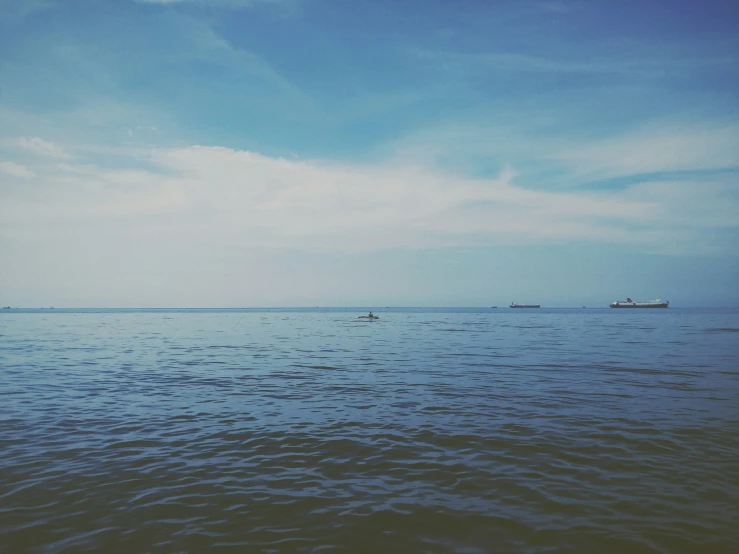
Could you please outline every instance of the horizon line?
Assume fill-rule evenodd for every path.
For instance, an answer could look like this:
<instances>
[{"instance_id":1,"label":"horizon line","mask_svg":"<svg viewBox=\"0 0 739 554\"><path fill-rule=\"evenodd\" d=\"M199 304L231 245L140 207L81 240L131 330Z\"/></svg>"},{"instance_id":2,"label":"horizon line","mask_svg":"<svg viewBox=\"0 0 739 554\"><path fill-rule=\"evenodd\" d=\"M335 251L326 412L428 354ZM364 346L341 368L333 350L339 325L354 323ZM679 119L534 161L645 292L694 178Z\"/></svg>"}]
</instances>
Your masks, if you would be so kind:
<instances>
[{"instance_id":1,"label":"horizon line","mask_svg":"<svg viewBox=\"0 0 739 554\"><path fill-rule=\"evenodd\" d=\"M523 309L527 310L536 309L611 309L607 304L602 306L546 306L542 305L538 308L512 308L508 305L492 306L391 306L376 307L358 305L312 306L267 306L219 307L215 306L207 307L190 307L186 306L168 307L111 307L107 306L77 307L40 306L36 307L5 306L0 309L0 313L4 310L138 310L263 310L300 310L333 309L347 309L370 310L374 311L383 310L420 309L477 309L481 310L498 309ZM694 305L676 306L671 304L670 307L698 309L737 309L739 306L698 306Z\"/></svg>"}]
</instances>

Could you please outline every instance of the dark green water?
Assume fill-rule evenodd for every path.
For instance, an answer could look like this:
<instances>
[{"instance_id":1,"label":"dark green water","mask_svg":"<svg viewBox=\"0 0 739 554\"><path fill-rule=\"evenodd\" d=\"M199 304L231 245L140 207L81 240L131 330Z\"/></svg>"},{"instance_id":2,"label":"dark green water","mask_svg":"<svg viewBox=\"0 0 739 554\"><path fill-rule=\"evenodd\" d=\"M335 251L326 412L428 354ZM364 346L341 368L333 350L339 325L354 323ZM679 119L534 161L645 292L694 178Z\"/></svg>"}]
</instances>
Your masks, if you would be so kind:
<instances>
[{"instance_id":1,"label":"dark green water","mask_svg":"<svg viewBox=\"0 0 739 554\"><path fill-rule=\"evenodd\" d=\"M357 320L358 310L168 311L3 311L0 316L0 548L4 552L74 552L87 549L105 552L192 552L209 550L243 552L734 552L739 540L739 310L384 310L379 321Z\"/></svg>"}]
</instances>

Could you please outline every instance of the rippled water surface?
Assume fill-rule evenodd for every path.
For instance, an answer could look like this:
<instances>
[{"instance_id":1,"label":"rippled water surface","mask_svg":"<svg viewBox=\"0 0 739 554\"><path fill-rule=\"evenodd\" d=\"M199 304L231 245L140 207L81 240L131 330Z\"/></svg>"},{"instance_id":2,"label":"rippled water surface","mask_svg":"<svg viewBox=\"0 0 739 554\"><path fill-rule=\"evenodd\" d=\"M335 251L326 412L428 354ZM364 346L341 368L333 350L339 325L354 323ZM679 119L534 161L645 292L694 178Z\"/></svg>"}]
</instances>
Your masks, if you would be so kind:
<instances>
[{"instance_id":1,"label":"rippled water surface","mask_svg":"<svg viewBox=\"0 0 739 554\"><path fill-rule=\"evenodd\" d=\"M223 550L253 552L733 552L739 541L739 310L384 310L377 321L358 320L359 310L165 311L2 311L0 325L0 550L58 552L88 549L129 552Z\"/></svg>"}]
</instances>

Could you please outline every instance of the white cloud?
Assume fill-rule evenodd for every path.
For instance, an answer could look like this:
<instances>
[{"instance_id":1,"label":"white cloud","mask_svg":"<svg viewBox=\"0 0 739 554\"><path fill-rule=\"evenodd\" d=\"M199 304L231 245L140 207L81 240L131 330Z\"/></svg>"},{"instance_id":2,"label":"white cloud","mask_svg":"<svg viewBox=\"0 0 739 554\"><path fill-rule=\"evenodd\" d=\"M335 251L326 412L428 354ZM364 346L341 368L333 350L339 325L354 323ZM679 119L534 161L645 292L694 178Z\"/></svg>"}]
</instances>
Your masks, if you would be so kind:
<instances>
[{"instance_id":1,"label":"white cloud","mask_svg":"<svg viewBox=\"0 0 739 554\"><path fill-rule=\"evenodd\" d=\"M458 295L460 283L477 283L470 297L486 294L489 279L507 288L506 280L543 291L570 290L570 281L592 287L601 278L592 258L593 248L582 248L583 260L573 265L572 256L565 256L566 270L551 262L540 266L530 258L533 251L568 252L559 245L595 245L618 256L643 253L682 255L706 254L736 260L739 241L739 189L729 175L702 182L681 181L637 184L625 190L550 192L519 187L515 173L508 169L492 179L470 179L409 162L369 166L283 159L228 148L194 147L145 150L78 150L81 160L111 160L132 168L123 170L73 162L50 164L41 159L26 172L38 174L27 186L11 186L8 179L0 179L0 250L11 261L5 276L29 304L44 298L69 305L315 305L324 301L350 303L374 290L377 295L411 298L422 288L429 303L440 294ZM477 247L485 257L512 250L488 248L500 245L538 245L512 257L524 266L501 277L450 272L457 284L442 285L443 277L435 276L436 285L413 282L419 258L441 258ZM399 269L391 260L386 268L393 275L353 270L356 263L404 258L407 253L410 265ZM43 271L50 263L57 269L49 275ZM0 170L23 167L4 163ZM569 275L563 289L562 272ZM609 260L612 269L621 262Z\"/></svg>"},{"instance_id":2,"label":"white cloud","mask_svg":"<svg viewBox=\"0 0 739 554\"><path fill-rule=\"evenodd\" d=\"M2 204L0 219L12 226L47 224L58 228L60 222L86 226L93 235L103 230L146 237L152 248L162 236L176 235L181 242L207 243L209 248L297 248L324 251L360 251L402 248L440 248L454 246L584 241L634 244L640 250L658 250L679 243L694 252L712 251L716 245L704 243L702 233L707 229L738 227L739 199L732 182L708 183L700 187L691 182L644 183L623 191L553 192L530 190L516 185L513 171L505 171L493 179L469 179L418 166L399 164L379 166L344 165L313 161L294 161L226 148L193 146L185 148L151 150L144 154L157 170L115 170L66 164L45 177L46 184Z\"/></svg>"},{"instance_id":3,"label":"white cloud","mask_svg":"<svg viewBox=\"0 0 739 554\"><path fill-rule=\"evenodd\" d=\"M620 236L627 232L608 223L597 224L598 217L626 223L658 210L658 205L623 201L597 194L574 194L535 192L514 186L512 172L505 172L494 179L473 180L441 175L419 167L371 167L335 165L270 158L253 153L220 148L192 148L154 152L154 159L163 166L179 173L177 202L206 206L218 213L220 224L233 226L234 231L249 234L255 232L273 245L310 245L327 249L414 247L433 247L464 243L468 240L487 242L505 241L507 237L532 240L592 237L610 232Z\"/></svg>"},{"instance_id":4,"label":"white cloud","mask_svg":"<svg viewBox=\"0 0 739 554\"><path fill-rule=\"evenodd\" d=\"M739 167L739 127L733 124L680 126L655 124L638 131L600 141L589 145L568 144L549 157L564 163L572 168L574 176L600 179L647 173L708 170L718 170Z\"/></svg>"},{"instance_id":5,"label":"white cloud","mask_svg":"<svg viewBox=\"0 0 739 554\"><path fill-rule=\"evenodd\" d=\"M569 139L546 130L547 122L533 118L524 122L504 121L498 124L470 122L429 127L386 146L384 152L399 152L403 156L441 165L452 163L457 167L472 168L482 160L492 165L501 160L517 160L528 176L536 175L542 182L526 182L531 186L561 189L578 187L597 181L620 178L632 178L632 184L638 183L647 174L693 172L715 172L739 168L739 125L732 122L707 121L702 123L655 120L636 130L584 140Z\"/></svg>"},{"instance_id":6,"label":"white cloud","mask_svg":"<svg viewBox=\"0 0 739 554\"><path fill-rule=\"evenodd\" d=\"M30 170L23 165L8 161L0 162L0 172L2 172L13 176L18 177L26 178L35 177L35 173Z\"/></svg>"},{"instance_id":7,"label":"white cloud","mask_svg":"<svg viewBox=\"0 0 739 554\"><path fill-rule=\"evenodd\" d=\"M37 155L56 158L65 159L71 158L71 155L62 148L50 142L44 140L38 137L21 137L17 140L20 147Z\"/></svg>"}]
</instances>

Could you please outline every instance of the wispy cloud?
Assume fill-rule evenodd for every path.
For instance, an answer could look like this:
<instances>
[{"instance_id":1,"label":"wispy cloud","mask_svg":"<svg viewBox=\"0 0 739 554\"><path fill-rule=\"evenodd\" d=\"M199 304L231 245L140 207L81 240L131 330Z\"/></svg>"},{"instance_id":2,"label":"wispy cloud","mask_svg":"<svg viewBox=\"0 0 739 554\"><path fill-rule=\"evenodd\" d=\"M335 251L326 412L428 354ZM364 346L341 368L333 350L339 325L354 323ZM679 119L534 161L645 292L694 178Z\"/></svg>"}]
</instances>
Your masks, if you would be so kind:
<instances>
[{"instance_id":1,"label":"wispy cloud","mask_svg":"<svg viewBox=\"0 0 739 554\"><path fill-rule=\"evenodd\" d=\"M242 48L237 48L216 32L213 27L204 22L188 19L182 21L183 34L187 40L187 49L176 53L173 59L182 58L205 60L224 67L236 74L242 74L258 80L264 85L278 89L281 93L291 95L291 101L309 101L306 95L270 64L264 58L253 52Z\"/></svg>"},{"instance_id":2,"label":"wispy cloud","mask_svg":"<svg viewBox=\"0 0 739 554\"><path fill-rule=\"evenodd\" d=\"M71 158L70 154L62 148L55 144L38 137L20 137L17 141L18 146L25 150L37 155L54 158L65 159Z\"/></svg>"},{"instance_id":3,"label":"wispy cloud","mask_svg":"<svg viewBox=\"0 0 739 554\"><path fill-rule=\"evenodd\" d=\"M416 50L415 54L442 69L469 72L492 71L607 75L643 77L653 76L658 77L673 73L681 73L703 67L719 68L736 73L739 60L736 56L729 56L706 58L680 56L664 58L636 57L608 57L579 53L575 56L571 57L525 54L518 52L459 52L424 50Z\"/></svg>"},{"instance_id":4,"label":"wispy cloud","mask_svg":"<svg viewBox=\"0 0 739 554\"><path fill-rule=\"evenodd\" d=\"M492 179L470 179L420 166L397 163L377 166L350 165L308 160L287 160L229 148L196 146L176 149L156 149L139 153L158 169L115 170L71 164L56 167L53 174L41 174L36 192L28 192L18 204L8 198L0 210L7 227L58 225L61 220L87 226L92 234L113 224L122 233L151 234L153 248L157 237L175 229L180 240L202 240L220 247L298 248L322 251L366 251L403 248L419 249L482 245L575 241L630 244L642 251L662 250L680 241L689 252L714 252L716 247L701 238L707 229L738 227L739 199L729 183L709 183L699 187L693 182L645 183L620 191L549 192L526 189L516 184L515 172L509 169Z\"/></svg>"},{"instance_id":5,"label":"wispy cloud","mask_svg":"<svg viewBox=\"0 0 739 554\"><path fill-rule=\"evenodd\" d=\"M84 25L77 31L43 34L21 43L3 65L3 100L0 104L0 136L34 135L53 138L57 145L99 141L106 144L120 144L125 141L152 142L152 126L158 129L158 140L185 141L207 129L224 134L254 132L255 124L268 125L275 119L293 120L311 113L313 100L266 59L243 45L235 44L217 33L211 19L177 10L157 10L156 15L137 5L127 5L125 10L146 12L146 18L123 17L119 23L103 17L99 31L88 33ZM29 137L12 147L24 147L28 153L63 156L63 150L53 150ZM53 88L33 86L38 74L54 84ZM121 48L131 33L137 35L137 41ZM248 127L232 124L236 119L251 122ZM98 40L98 33L105 35L107 40Z\"/></svg>"},{"instance_id":6,"label":"wispy cloud","mask_svg":"<svg viewBox=\"0 0 739 554\"><path fill-rule=\"evenodd\" d=\"M630 175L663 172L698 171L712 171L735 168L739 168L739 126L729 123L720 123L684 125L652 124L641 129L588 144L564 144L550 158L568 165L575 179L604 179Z\"/></svg>"},{"instance_id":7,"label":"wispy cloud","mask_svg":"<svg viewBox=\"0 0 739 554\"><path fill-rule=\"evenodd\" d=\"M16 177L26 178L35 177L35 173L30 170L26 167L20 164L14 162L8 161L2 161L0 164L0 171L9 175Z\"/></svg>"},{"instance_id":8,"label":"wispy cloud","mask_svg":"<svg viewBox=\"0 0 739 554\"><path fill-rule=\"evenodd\" d=\"M621 180L617 186L622 187L642 181L646 175L683 173L685 179L693 179L696 172L717 172L739 169L739 126L730 119L698 121L685 118L654 119L618 132L603 129L597 134L581 136L571 130L561 134L562 125L553 120L547 121L540 115L530 114L522 119L458 123L429 127L386 145L385 152L400 152L401 156L435 164L442 168L451 165L462 170L476 167L483 160L491 167L505 163L516 163L525 175L523 182L528 186L539 188L544 186L558 190L577 188L616 179Z\"/></svg>"}]
</instances>

